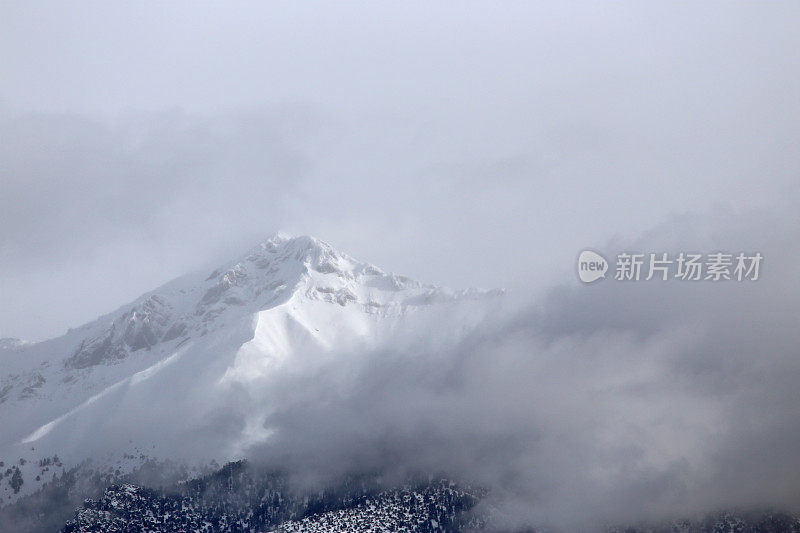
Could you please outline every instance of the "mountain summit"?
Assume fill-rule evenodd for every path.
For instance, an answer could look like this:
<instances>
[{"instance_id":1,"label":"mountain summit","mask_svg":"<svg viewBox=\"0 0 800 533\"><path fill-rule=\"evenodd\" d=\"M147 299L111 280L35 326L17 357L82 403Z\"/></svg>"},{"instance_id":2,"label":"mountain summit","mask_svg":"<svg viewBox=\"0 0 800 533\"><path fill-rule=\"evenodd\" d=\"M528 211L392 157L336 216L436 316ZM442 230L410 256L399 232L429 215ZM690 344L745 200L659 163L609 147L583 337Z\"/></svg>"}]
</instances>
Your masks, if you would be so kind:
<instances>
[{"instance_id":1,"label":"mountain summit","mask_svg":"<svg viewBox=\"0 0 800 533\"><path fill-rule=\"evenodd\" d=\"M126 471L149 457L204 461L226 461L243 455L249 447L265 441L271 433L266 421L275 401L268 392L277 387L276 374L287 365L313 364L314 357L342 357L379 348L404 333L411 335L419 324L441 323L446 334L443 317L459 315L459 328L482 317L487 304L501 291L466 290L456 291L427 285L354 259L316 238L279 233L212 271L186 275L56 339L33 344L0 345L3 364L0 377L0 461L20 463L21 487L13 487L4 478L0 484L0 496L7 502L36 488L42 476L37 465L56 454L66 467L90 458L107 457L112 467Z\"/></svg>"}]
</instances>

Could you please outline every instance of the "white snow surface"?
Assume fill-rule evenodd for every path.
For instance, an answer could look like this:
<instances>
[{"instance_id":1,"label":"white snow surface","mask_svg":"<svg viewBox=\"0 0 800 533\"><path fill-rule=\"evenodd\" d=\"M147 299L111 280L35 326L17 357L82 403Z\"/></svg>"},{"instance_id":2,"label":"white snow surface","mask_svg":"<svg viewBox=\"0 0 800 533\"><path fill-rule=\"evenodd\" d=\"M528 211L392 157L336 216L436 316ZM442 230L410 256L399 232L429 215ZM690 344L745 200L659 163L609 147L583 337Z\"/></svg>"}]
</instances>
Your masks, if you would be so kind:
<instances>
[{"instance_id":1,"label":"white snow surface","mask_svg":"<svg viewBox=\"0 0 800 533\"><path fill-rule=\"evenodd\" d=\"M483 320L502 291L466 290L458 291L426 285L357 260L310 236L294 237L280 233L213 271L183 276L98 319L50 340L33 344L3 339L0 347L0 461L20 468L25 482L17 495L12 492L7 476L0 481L0 496L4 504L35 490L52 476L54 465L43 471L38 461L57 454L64 469L90 458L97 464L130 471L147 457L201 463L213 460L222 462L243 457L251 446L268 441L271 430L265 422L271 409L267 392L279 370L289 365L298 372L318 358L342 357L410 337L419 324L442 321L443 339ZM232 411L245 423L233 424Z\"/></svg>"}]
</instances>

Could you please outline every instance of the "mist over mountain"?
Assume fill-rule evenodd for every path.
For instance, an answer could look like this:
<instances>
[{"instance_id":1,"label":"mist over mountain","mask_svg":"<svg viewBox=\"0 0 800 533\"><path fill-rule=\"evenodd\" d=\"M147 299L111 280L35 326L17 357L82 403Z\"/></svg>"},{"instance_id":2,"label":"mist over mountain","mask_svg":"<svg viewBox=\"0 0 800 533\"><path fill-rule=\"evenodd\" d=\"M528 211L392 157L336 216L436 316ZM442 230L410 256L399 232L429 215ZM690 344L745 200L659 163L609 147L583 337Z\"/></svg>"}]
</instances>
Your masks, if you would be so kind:
<instances>
[{"instance_id":1,"label":"mist over mountain","mask_svg":"<svg viewBox=\"0 0 800 533\"><path fill-rule=\"evenodd\" d=\"M618 249L674 249L685 244L681 229L707 223L709 229L692 243L693 249L760 250L766 258L763 277L755 282L605 282L556 288L544 299L520 305L498 291L438 289L360 262L313 238L279 234L212 272L183 277L59 339L31 345L12 344L3 351L3 458L18 465L24 483L15 491L11 475L1 480L6 503L37 490L41 458L56 456L64 470L90 459L99 471L110 469L123 477L153 460L182 462L187 476L199 475L211 464L246 458L260 468L280 468L296 491L330 487L352 475L379 475L388 488L421 476L436 475L482 489L475 511L491 518L489 528L551 527L560 530L597 530L615 525L693 517L725 510L777 509L798 512L797 419L798 336L795 325L798 284L792 273L799 256L792 244L798 223L787 213L749 212L679 217ZM609 242L605 252L613 254L620 243Z\"/></svg>"},{"instance_id":2,"label":"mist over mountain","mask_svg":"<svg viewBox=\"0 0 800 533\"><path fill-rule=\"evenodd\" d=\"M250 2L34 2L3 0L0 11L0 533L355 531L566 533L800 533L800 247L800 52L800 3L551 2Z\"/></svg>"},{"instance_id":3,"label":"mist over mountain","mask_svg":"<svg viewBox=\"0 0 800 533\"><path fill-rule=\"evenodd\" d=\"M279 406L279 380L300 373L310 378L314 368L334 360L345 368L361 354L388 345L399 347L419 342L412 333L425 323L438 323L442 330L433 343L450 344L501 304L502 291L442 289L384 271L339 252L316 238L278 234L210 272L190 274L171 282L106 315L47 342L26 344L11 340L4 343L0 422L4 426L0 455L15 467L2 484L2 498L7 503L39 490L58 470L59 474L90 461L95 469L130 475L152 460L180 462L196 473L209 465L245 458L254 447L271 439L274 431L266 420Z\"/></svg>"}]
</instances>

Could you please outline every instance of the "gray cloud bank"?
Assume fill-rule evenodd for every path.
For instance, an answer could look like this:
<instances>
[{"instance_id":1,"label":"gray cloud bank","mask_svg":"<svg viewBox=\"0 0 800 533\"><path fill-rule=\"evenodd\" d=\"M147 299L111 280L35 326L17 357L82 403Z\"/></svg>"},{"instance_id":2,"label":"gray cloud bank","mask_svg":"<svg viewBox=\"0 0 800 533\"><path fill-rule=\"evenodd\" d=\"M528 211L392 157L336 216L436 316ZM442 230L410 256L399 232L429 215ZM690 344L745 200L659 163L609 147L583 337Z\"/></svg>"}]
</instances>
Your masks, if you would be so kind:
<instances>
[{"instance_id":1,"label":"gray cloud bank","mask_svg":"<svg viewBox=\"0 0 800 533\"><path fill-rule=\"evenodd\" d=\"M0 334L42 340L94 318L175 277L243 250L279 229L318 236L363 259L428 283L540 290L570 267L574 252L616 234L632 236L679 210L707 210L716 203L739 208L797 202L799 153L794 140L800 137L798 5L794 4L661 4L569 5L541 3L340 4L323 2L295 4L228 3L224 5L64 3L47 7L8 2L0 5L0 204L0 298Z\"/></svg>"},{"instance_id":2,"label":"gray cloud bank","mask_svg":"<svg viewBox=\"0 0 800 533\"><path fill-rule=\"evenodd\" d=\"M380 470L388 476L435 471L490 487L498 526L549 525L565 531L590 530L603 525L675 518L724 509L770 507L799 511L800 475L800 358L797 305L800 289L796 274L800 226L790 212L678 217L625 249L667 251L688 245L700 250L761 251L765 256L761 279L755 282L604 282L591 286L565 286L519 311L494 316L452 345L432 349L424 343L398 339L395 347L362 356L334 357L284 370L262 400L278 408L266 424L275 431L269 444L251 453L262 460L314 478L336 476L352 470ZM444 319L420 333L423 339L438 339L453 325ZM704 223L708 234L688 243L675 237Z\"/></svg>"}]
</instances>

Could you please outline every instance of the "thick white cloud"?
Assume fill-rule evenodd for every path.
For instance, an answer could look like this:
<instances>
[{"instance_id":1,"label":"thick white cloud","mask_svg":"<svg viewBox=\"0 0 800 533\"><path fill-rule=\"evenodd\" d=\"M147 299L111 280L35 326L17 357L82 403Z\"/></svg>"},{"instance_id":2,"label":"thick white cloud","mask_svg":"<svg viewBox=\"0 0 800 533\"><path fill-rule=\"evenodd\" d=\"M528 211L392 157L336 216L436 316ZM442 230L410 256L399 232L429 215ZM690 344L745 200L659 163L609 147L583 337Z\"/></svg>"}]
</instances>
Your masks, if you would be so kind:
<instances>
[{"instance_id":1,"label":"thick white cloud","mask_svg":"<svg viewBox=\"0 0 800 533\"><path fill-rule=\"evenodd\" d=\"M699 249L758 250L765 256L761 279L755 282L603 282L590 286L574 284L555 289L546 299L480 325L451 348L426 348L425 340L439 339L453 325L445 319L415 332L416 343L399 342L382 352L298 362L281 372L264 392L264 404L278 407L266 422L274 437L254 455L303 475L335 477L351 470L382 471L388 476L433 471L489 487L500 525L549 524L567 532L646 520L675 519L725 509L774 507L797 511L796 495L800 489L800 454L798 450L800 354L795 311L800 289L794 273L800 257L793 243L800 228L789 213L677 218L626 249L661 249L674 243L673 234L705 223L712 237L694 240Z\"/></svg>"}]
</instances>

